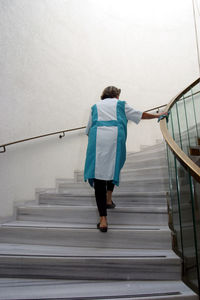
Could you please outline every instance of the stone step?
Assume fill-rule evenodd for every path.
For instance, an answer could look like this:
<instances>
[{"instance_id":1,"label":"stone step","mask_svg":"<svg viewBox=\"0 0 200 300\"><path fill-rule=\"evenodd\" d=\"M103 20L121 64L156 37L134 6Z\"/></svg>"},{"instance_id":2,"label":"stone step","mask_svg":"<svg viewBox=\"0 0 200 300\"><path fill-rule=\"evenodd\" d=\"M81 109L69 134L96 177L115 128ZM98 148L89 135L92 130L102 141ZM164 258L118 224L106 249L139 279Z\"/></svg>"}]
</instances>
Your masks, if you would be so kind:
<instances>
[{"instance_id":1,"label":"stone step","mask_svg":"<svg viewBox=\"0 0 200 300\"><path fill-rule=\"evenodd\" d=\"M142 186L142 181L132 181L122 182L121 181L120 186L114 186L113 197L120 195L118 196L123 197L128 197L132 196L133 197L144 197L142 196L149 198L166 197L166 193L169 193L169 182L167 178L166 183L164 188L160 189L157 183L157 181L153 183L156 184L156 187L153 191L148 190L150 189L145 189L141 190L141 186L139 186L141 184ZM39 191L37 191L38 195L42 193L53 193L70 195L83 196L94 195L94 188L90 186L88 182L76 183L77 182L70 183L66 183L62 178L62 183L58 179L57 184L57 188L55 189L39 189ZM150 184L149 180L148 182L143 181L143 185L148 183L150 186ZM140 189L138 192L137 187L137 183ZM66 190L65 192L63 191Z\"/></svg>"},{"instance_id":2,"label":"stone step","mask_svg":"<svg viewBox=\"0 0 200 300\"><path fill-rule=\"evenodd\" d=\"M123 169L123 171L121 173L121 181L132 180L137 180L142 179L142 181L144 177L149 177L158 178L165 177L165 179L168 175L168 167L164 166L162 167L158 166L160 167L151 167L139 168L135 168ZM84 180L84 176L83 171L77 171L74 173L75 181L78 182L83 182Z\"/></svg>"},{"instance_id":3,"label":"stone step","mask_svg":"<svg viewBox=\"0 0 200 300\"><path fill-rule=\"evenodd\" d=\"M162 155L159 158L159 156L148 158L148 155L146 158L146 156L140 159L139 158L135 159L134 159L133 155L130 155L130 160L128 156L127 157L126 161L122 170L130 168L135 168L148 167L152 167L167 166L167 162L166 157Z\"/></svg>"},{"instance_id":4,"label":"stone step","mask_svg":"<svg viewBox=\"0 0 200 300\"><path fill-rule=\"evenodd\" d=\"M130 191L135 193L134 188L135 186L140 185L144 187L145 187L146 184L155 185L158 191L159 189L160 191L159 186L160 184L165 183L165 184L169 182L168 177L160 178L158 175L157 177L153 177L149 178L150 177L143 177L142 179L138 178L140 179L131 180L121 181L119 186L115 186L115 187L117 190L119 189L123 191L124 190L127 188L132 188L134 189ZM81 183L73 182L74 183L66 181L65 183L63 179L61 183L58 182L58 187L61 186L59 187L76 188L85 188L89 189L91 188L89 184L86 182L79 182Z\"/></svg>"},{"instance_id":5,"label":"stone step","mask_svg":"<svg viewBox=\"0 0 200 300\"><path fill-rule=\"evenodd\" d=\"M19 243L23 244L73 247L90 247L109 248L138 249L171 249L171 232L167 226L136 226L126 225L122 226L114 225L109 225L108 231L107 233L103 233L96 229L96 225L68 224L64 223L38 222L14 221L12 222L5 223L0 226L0 239L1 243Z\"/></svg>"},{"instance_id":6,"label":"stone step","mask_svg":"<svg viewBox=\"0 0 200 300\"><path fill-rule=\"evenodd\" d=\"M144 144L140 145L140 149L142 152L142 149L156 149L160 148L159 149L163 147L165 147L165 143L163 139L157 139L155 143L151 145Z\"/></svg>"},{"instance_id":7,"label":"stone step","mask_svg":"<svg viewBox=\"0 0 200 300\"><path fill-rule=\"evenodd\" d=\"M153 178L148 178L129 180L121 181L119 187L115 187L114 193L121 192L133 192L131 193L140 192L159 192L168 191L169 187L169 181L168 177L159 177L155 178L151 177ZM93 190L89 185L89 184L84 182L78 183L67 183L69 182L64 183L63 181L60 183L56 183L58 184L57 188L59 193L65 193L69 192L73 193L74 191L77 192L78 190L82 192L87 191L88 191L92 192Z\"/></svg>"},{"instance_id":8,"label":"stone step","mask_svg":"<svg viewBox=\"0 0 200 300\"><path fill-rule=\"evenodd\" d=\"M50 206L42 205L32 206L19 206L17 209L17 220L33 221L60 222L88 224L96 224L99 217L98 211L96 207L88 206L60 206L48 205ZM109 224L140 225L166 225L168 220L167 207L159 206L137 206L133 207L117 207L114 209L107 210Z\"/></svg>"},{"instance_id":9,"label":"stone step","mask_svg":"<svg viewBox=\"0 0 200 300\"><path fill-rule=\"evenodd\" d=\"M45 279L9 278L0 278L0 287L1 291L0 296L0 300L36 300L40 299L49 300L55 299L60 300L106 300L110 299L115 300L128 300L132 299L137 300L163 300L161 299L170 300L174 299L189 300L197 300L198 296L181 281L113 281L98 281L98 282L83 280L61 280Z\"/></svg>"},{"instance_id":10,"label":"stone step","mask_svg":"<svg viewBox=\"0 0 200 300\"><path fill-rule=\"evenodd\" d=\"M155 205L162 206L166 206L166 193L156 193L158 192L150 193L123 193L119 193L121 192L115 193L114 191L113 196L113 200L117 206L124 207L134 207L138 205L145 206ZM46 205L61 205L80 206L78 205L85 206L96 206L96 201L94 195L94 190L91 195L86 194L86 195L82 194L72 195L62 193L51 193L43 191L43 192L39 193L38 198L39 204Z\"/></svg>"},{"instance_id":11,"label":"stone step","mask_svg":"<svg viewBox=\"0 0 200 300\"><path fill-rule=\"evenodd\" d=\"M147 165L143 167L132 167L131 164L132 166L131 162L128 169L123 169L122 173L127 173L125 172L134 173L132 174L137 173L142 176L145 177L145 175L153 177L161 176L165 177L168 176L168 168L167 164L163 165L153 166L147 166Z\"/></svg>"},{"instance_id":12,"label":"stone step","mask_svg":"<svg viewBox=\"0 0 200 300\"><path fill-rule=\"evenodd\" d=\"M0 255L27 256L39 256L64 257L117 257L115 258L122 257L120 258L126 257L145 258L150 257L154 258L155 257L159 258L170 257L177 257L175 253L171 250L167 249L169 250L135 249L109 248L87 247L75 247L55 246L26 244L10 243L0 243Z\"/></svg>"},{"instance_id":13,"label":"stone step","mask_svg":"<svg viewBox=\"0 0 200 300\"><path fill-rule=\"evenodd\" d=\"M149 146L151 145L141 145L141 149L139 151L135 152L128 152L127 155L132 154L138 153L149 152L154 151L154 152L165 151L165 143L163 142L159 143Z\"/></svg>"},{"instance_id":14,"label":"stone step","mask_svg":"<svg viewBox=\"0 0 200 300\"><path fill-rule=\"evenodd\" d=\"M71 280L179 280L181 276L181 260L172 250L164 251L146 250L140 249L136 250L110 249L108 250L103 248L99 249L81 248L65 248L44 246L24 245L13 245L0 244L0 276L24 277L29 278L63 278Z\"/></svg>"},{"instance_id":15,"label":"stone step","mask_svg":"<svg viewBox=\"0 0 200 300\"><path fill-rule=\"evenodd\" d=\"M139 169L133 168L135 169L130 168L127 170L123 170L121 173L121 179L123 182L126 178L129 180L142 179L146 177L158 178L162 177L166 178L168 175L168 167L162 167L158 166L160 167L153 167L137 168Z\"/></svg>"},{"instance_id":16,"label":"stone step","mask_svg":"<svg viewBox=\"0 0 200 300\"><path fill-rule=\"evenodd\" d=\"M152 159L156 158L159 159L165 158L166 160L166 150L164 149L157 149L153 150L153 149L151 150L145 150L137 152L129 153L127 155L126 160L129 162L137 160L135 159L139 160Z\"/></svg>"}]
</instances>

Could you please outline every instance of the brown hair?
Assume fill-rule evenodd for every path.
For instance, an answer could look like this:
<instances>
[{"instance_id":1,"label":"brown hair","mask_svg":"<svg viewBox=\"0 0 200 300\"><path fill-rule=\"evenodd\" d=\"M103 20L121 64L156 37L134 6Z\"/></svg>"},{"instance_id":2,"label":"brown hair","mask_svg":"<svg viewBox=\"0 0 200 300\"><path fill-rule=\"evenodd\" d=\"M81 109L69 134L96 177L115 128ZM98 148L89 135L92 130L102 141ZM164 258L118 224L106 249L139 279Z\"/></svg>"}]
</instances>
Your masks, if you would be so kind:
<instances>
[{"instance_id":1,"label":"brown hair","mask_svg":"<svg viewBox=\"0 0 200 300\"><path fill-rule=\"evenodd\" d=\"M105 88L101 96L101 100L108 98L116 98L120 95L121 91L121 89L119 89L113 86L108 86L110 87Z\"/></svg>"}]
</instances>

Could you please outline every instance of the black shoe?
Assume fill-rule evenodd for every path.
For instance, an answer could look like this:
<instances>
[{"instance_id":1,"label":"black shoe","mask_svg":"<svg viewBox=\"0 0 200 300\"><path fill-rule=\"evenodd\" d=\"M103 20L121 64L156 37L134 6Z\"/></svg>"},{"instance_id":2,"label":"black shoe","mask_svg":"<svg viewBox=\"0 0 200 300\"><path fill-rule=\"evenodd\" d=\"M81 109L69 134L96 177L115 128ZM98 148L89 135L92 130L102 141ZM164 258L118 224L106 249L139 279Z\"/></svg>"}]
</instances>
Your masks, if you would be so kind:
<instances>
[{"instance_id":1,"label":"black shoe","mask_svg":"<svg viewBox=\"0 0 200 300\"><path fill-rule=\"evenodd\" d=\"M107 204L106 208L107 206L107 209L113 209L117 206L116 205L113 201L112 204Z\"/></svg>"},{"instance_id":2,"label":"black shoe","mask_svg":"<svg viewBox=\"0 0 200 300\"><path fill-rule=\"evenodd\" d=\"M107 232L107 226L105 227L100 227L100 222L99 224L98 222L97 227L101 232Z\"/></svg>"}]
</instances>

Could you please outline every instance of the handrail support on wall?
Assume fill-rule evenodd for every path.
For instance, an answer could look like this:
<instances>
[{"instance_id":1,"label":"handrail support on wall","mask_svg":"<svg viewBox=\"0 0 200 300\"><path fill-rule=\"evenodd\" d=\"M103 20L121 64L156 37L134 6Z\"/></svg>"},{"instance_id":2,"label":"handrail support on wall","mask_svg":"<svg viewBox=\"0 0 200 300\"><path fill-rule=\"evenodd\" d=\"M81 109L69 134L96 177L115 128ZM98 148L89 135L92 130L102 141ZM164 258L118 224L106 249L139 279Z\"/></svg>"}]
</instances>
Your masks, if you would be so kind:
<instances>
[{"instance_id":1,"label":"handrail support on wall","mask_svg":"<svg viewBox=\"0 0 200 300\"><path fill-rule=\"evenodd\" d=\"M60 135L59 136L60 139L64 137L65 137L65 132L63 131L64 132Z\"/></svg>"},{"instance_id":2,"label":"handrail support on wall","mask_svg":"<svg viewBox=\"0 0 200 300\"><path fill-rule=\"evenodd\" d=\"M0 150L0 153L5 153L6 151L6 147L5 146L1 146L0 148L3 148L3 150Z\"/></svg>"}]
</instances>

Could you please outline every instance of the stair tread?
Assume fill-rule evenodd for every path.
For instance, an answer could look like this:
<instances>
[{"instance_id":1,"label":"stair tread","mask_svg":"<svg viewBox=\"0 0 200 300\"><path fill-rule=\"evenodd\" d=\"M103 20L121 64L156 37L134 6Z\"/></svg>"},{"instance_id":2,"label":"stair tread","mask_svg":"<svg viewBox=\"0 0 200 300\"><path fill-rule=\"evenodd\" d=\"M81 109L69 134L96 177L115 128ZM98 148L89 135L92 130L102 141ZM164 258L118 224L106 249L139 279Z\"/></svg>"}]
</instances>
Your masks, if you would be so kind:
<instances>
[{"instance_id":1,"label":"stair tread","mask_svg":"<svg viewBox=\"0 0 200 300\"><path fill-rule=\"evenodd\" d=\"M161 250L171 249L170 235L171 237L170 229L166 226L119 226L113 226L109 224L109 229L107 233L101 233L96 227L96 223L91 225L85 224L86 225L73 223L75 224L66 223L68 224L58 223L55 227L53 222L33 222L27 221L25 222L10 222L2 224L0 228L0 239L2 243L13 243L28 244L71 247L85 247L106 248L143 249L163 249Z\"/></svg>"},{"instance_id":2,"label":"stair tread","mask_svg":"<svg viewBox=\"0 0 200 300\"><path fill-rule=\"evenodd\" d=\"M144 181L146 182L159 181L157 180L162 181L167 181L169 180L167 176L165 177L164 175L163 177L157 176L154 175L153 177L149 178L149 176L141 178L136 178L133 180L128 180L121 182L120 181L120 186L126 185L124 184L131 182L129 183L138 182L144 182ZM64 182L59 184L62 186L68 185L72 185L74 184L73 183L72 183ZM79 185L80 184L85 185L88 183L84 182L80 182L82 183L74 183Z\"/></svg>"},{"instance_id":3,"label":"stair tread","mask_svg":"<svg viewBox=\"0 0 200 300\"><path fill-rule=\"evenodd\" d=\"M164 169L168 170L168 168L167 164L162 164L164 165L160 165L151 167L130 167L127 169L125 169L123 168L120 174L121 174L125 172L134 172L139 171L141 172L147 170L147 171L150 170L157 170ZM79 173L84 173L82 172L84 171L80 170L75 171Z\"/></svg>"},{"instance_id":4,"label":"stair tread","mask_svg":"<svg viewBox=\"0 0 200 300\"><path fill-rule=\"evenodd\" d=\"M147 156L142 157L142 159L137 159L140 163L143 162L147 161L148 162L156 161L156 162L160 163L160 159L161 161L163 160L167 162L166 156L163 155L163 151L161 154L161 158L159 155L159 158L155 157L148 158ZM130 162L129 158L134 157L134 154L132 153L127 153L127 158L125 164L125 165Z\"/></svg>"},{"instance_id":5,"label":"stair tread","mask_svg":"<svg viewBox=\"0 0 200 300\"><path fill-rule=\"evenodd\" d=\"M120 188L118 191L116 187L112 197L117 197L130 196L134 198L135 197L146 197L148 198L150 196L155 197L166 196L166 191L156 192L157 191L147 192L142 192L120 191ZM41 196L50 196L68 197L72 195L69 193L51 192L50 193L48 189L45 192L44 190L38 194L42 195ZM87 193L88 194L82 194L76 196L80 197L91 197L91 195ZM92 196L94 196L94 190L89 187L88 186L88 190L93 191ZM115 193L116 191L118 192L116 193Z\"/></svg>"},{"instance_id":6,"label":"stair tread","mask_svg":"<svg viewBox=\"0 0 200 300\"><path fill-rule=\"evenodd\" d=\"M133 196L138 194L137 193L139 192L143 192L147 191L150 196L155 191L159 192L155 195L167 195L165 194L169 192L168 186L168 182L161 183L161 185L156 179L156 185L155 185L151 182L145 183L141 181L141 184L137 184L138 183L133 180L133 182L123 182L127 185L119 188L115 188L114 193L113 191L113 196L121 195L122 196L130 195L132 194ZM59 194L73 195L82 196L80 195L86 196L90 196L88 197L94 196L94 189L90 187L73 186L61 186L60 184L59 189ZM141 193L137 195L142 195ZM144 184L145 188L142 185Z\"/></svg>"},{"instance_id":7,"label":"stair tread","mask_svg":"<svg viewBox=\"0 0 200 300\"><path fill-rule=\"evenodd\" d=\"M103 258L101 257L108 258L123 258L127 257L137 259L176 259L180 260L177 255L171 249L165 250L143 249L134 249L112 248L106 248L84 247L73 247L41 245L28 244L6 243L0 243L0 256L11 256L9 255L18 256L34 256L57 257L61 256L62 257L88 257Z\"/></svg>"},{"instance_id":8,"label":"stair tread","mask_svg":"<svg viewBox=\"0 0 200 300\"><path fill-rule=\"evenodd\" d=\"M49 222L45 222L39 221L41 222L35 221L19 221L15 220L17 221L12 221L6 222L0 225L0 228L7 227L11 227L9 228L16 227L34 227L45 228L49 228L74 229L78 229L91 230L95 229L96 231L96 224L79 224L63 223ZM141 225L115 225L109 224L109 231L113 230L124 231L122 230L147 231L170 231L169 227L160 225L159 226L151 225L145 226Z\"/></svg>"},{"instance_id":9,"label":"stair tread","mask_svg":"<svg viewBox=\"0 0 200 300\"><path fill-rule=\"evenodd\" d=\"M163 295L164 299L176 299L176 295L180 300L185 295L191 296L191 299L198 299L197 295L182 282L180 281L109 281L105 281L99 280L98 282L83 280L71 280L33 279L18 279L0 278L0 286L1 290L0 299L5 300L14 300L43 299L47 300L52 299L63 299L70 300L74 299L79 300L100 299L141 299L155 299L156 295L160 300Z\"/></svg>"},{"instance_id":10,"label":"stair tread","mask_svg":"<svg viewBox=\"0 0 200 300\"><path fill-rule=\"evenodd\" d=\"M75 206L59 205L52 205L54 204L49 205L45 205L39 204L41 205L26 204L28 205L22 205L18 206L19 211L22 210L33 210L40 211L44 210L47 211L49 210L58 211L62 210L67 211L84 211L82 210L91 211L96 211L97 209L96 207L85 205L86 206L79 205ZM147 206L143 206L137 205L138 206L130 207L116 206L116 208L108 211L110 212L108 213L121 213L123 212L128 213L126 212L133 213L146 213L167 213L167 205L165 206L151 205Z\"/></svg>"},{"instance_id":11,"label":"stair tread","mask_svg":"<svg viewBox=\"0 0 200 300\"><path fill-rule=\"evenodd\" d=\"M96 207L96 202L94 198L95 197L81 197L71 196L73 195L66 197L54 196L52 195L51 197L47 196L40 196L39 199L39 205L54 205L58 206L62 205L67 206L89 206ZM120 197L113 197L113 201L114 201L118 208L121 207L137 207L138 205L142 207L147 206L153 206L166 207L167 203L166 198L150 198L152 197L146 198L134 198L127 196L126 196L122 198Z\"/></svg>"},{"instance_id":12,"label":"stair tread","mask_svg":"<svg viewBox=\"0 0 200 300\"><path fill-rule=\"evenodd\" d=\"M127 153L127 157L133 156L144 155L148 154L149 153L155 153L155 155L158 154L165 154L166 152L165 145L163 144L164 145L160 145L156 146L158 145L147 146L143 148L143 149L136 152L129 152Z\"/></svg>"},{"instance_id":13,"label":"stair tread","mask_svg":"<svg viewBox=\"0 0 200 300\"><path fill-rule=\"evenodd\" d=\"M65 205L28 205L26 206L19 206L17 210L17 220L22 220L26 221L30 220L35 221L52 221L60 223L61 222L84 224L89 224L87 223L95 224L99 220L98 211L96 207L92 205L91 206L75 205L71 206ZM131 224L140 225L166 225L168 220L167 207L155 207L157 206L152 207L148 206L132 207L118 207L114 209L109 209L107 213L108 214L109 224L126 224L133 225Z\"/></svg>"}]
</instances>

